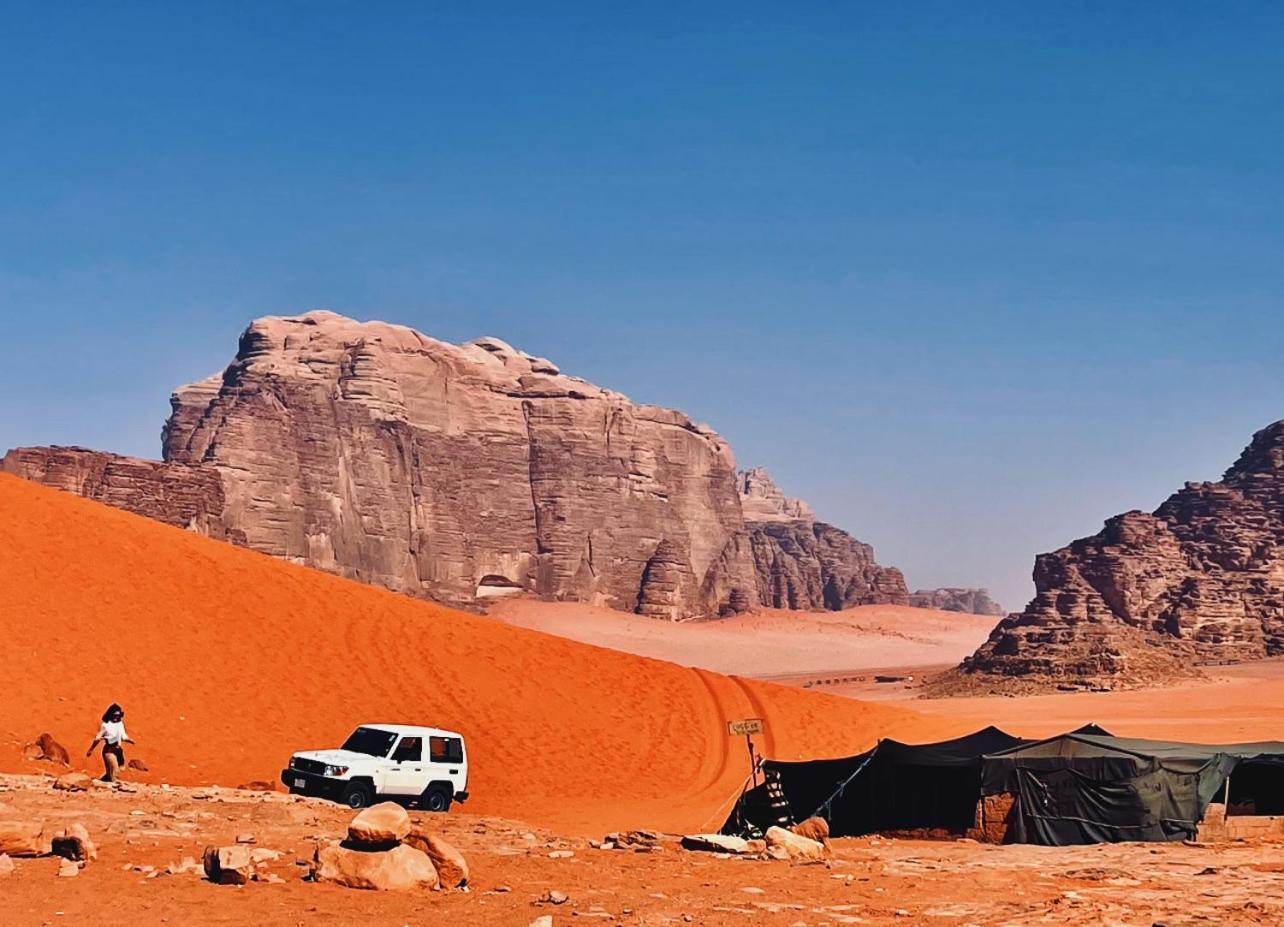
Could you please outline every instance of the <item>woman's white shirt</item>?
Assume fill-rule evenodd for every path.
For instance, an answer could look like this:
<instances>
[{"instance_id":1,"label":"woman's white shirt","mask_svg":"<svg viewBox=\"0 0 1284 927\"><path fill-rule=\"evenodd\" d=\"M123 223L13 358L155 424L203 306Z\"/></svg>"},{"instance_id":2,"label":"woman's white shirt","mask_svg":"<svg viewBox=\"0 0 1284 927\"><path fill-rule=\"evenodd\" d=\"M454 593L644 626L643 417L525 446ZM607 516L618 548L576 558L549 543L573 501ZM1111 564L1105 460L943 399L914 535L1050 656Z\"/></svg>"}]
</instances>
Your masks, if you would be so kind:
<instances>
[{"instance_id":1,"label":"woman's white shirt","mask_svg":"<svg viewBox=\"0 0 1284 927\"><path fill-rule=\"evenodd\" d=\"M116 722L106 721L101 724L98 738L103 740L109 745L117 745L129 738L122 721Z\"/></svg>"}]
</instances>

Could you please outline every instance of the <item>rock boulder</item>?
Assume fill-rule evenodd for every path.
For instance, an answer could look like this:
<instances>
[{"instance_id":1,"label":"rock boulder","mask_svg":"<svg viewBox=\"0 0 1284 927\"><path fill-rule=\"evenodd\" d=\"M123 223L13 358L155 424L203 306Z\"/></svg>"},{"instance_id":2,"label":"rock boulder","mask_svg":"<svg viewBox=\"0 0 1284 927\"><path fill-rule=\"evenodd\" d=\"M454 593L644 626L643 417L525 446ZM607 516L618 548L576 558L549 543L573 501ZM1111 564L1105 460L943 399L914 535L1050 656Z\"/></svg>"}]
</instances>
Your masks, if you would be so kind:
<instances>
[{"instance_id":1,"label":"rock boulder","mask_svg":"<svg viewBox=\"0 0 1284 927\"><path fill-rule=\"evenodd\" d=\"M0 853L17 858L47 856L52 852L52 842L51 835L46 833L44 823L36 821L0 821Z\"/></svg>"},{"instance_id":2,"label":"rock boulder","mask_svg":"<svg viewBox=\"0 0 1284 927\"><path fill-rule=\"evenodd\" d=\"M253 878L255 869L250 848L242 845L231 845L222 847L207 847L203 855L203 866L206 877L210 882L227 885L245 885Z\"/></svg>"},{"instance_id":3,"label":"rock boulder","mask_svg":"<svg viewBox=\"0 0 1284 927\"><path fill-rule=\"evenodd\" d=\"M453 845L443 838L416 827L403 840L404 844L419 850L426 854L434 865L440 882L443 887L451 889L462 889L468 887L469 869L466 859Z\"/></svg>"},{"instance_id":4,"label":"rock boulder","mask_svg":"<svg viewBox=\"0 0 1284 927\"><path fill-rule=\"evenodd\" d=\"M401 806L393 802L383 802L361 810L348 826L348 839L352 844L363 847L384 847L398 843L410 833L412 825L407 811Z\"/></svg>"},{"instance_id":5,"label":"rock boulder","mask_svg":"<svg viewBox=\"0 0 1284 927\"><path fill-rule=\"evenodd\" d=\"M817 841L777 826L772 826L765 832L764 838L769 853L776 851L773 855L782 855L792 860L806 860L823 858L825 851L824 845Z\"/></svg>"},{"instance_id":6,"label":"rock boulder","mask_svg":"<svg viewBox=\"0 0 1284 927\"><path fill-rule=\"evenodd\" d=\"M90 788L93 780L89 775L81 772L69 772L54 780L53 788L57 790L70 791L83 791Z\"/></svg>"},{"instance_id":7,"label":"rock boulder","mask_svg":"<svg viewBox=\"0 0 1284 927\"><path fill-rule=\"evenodd\" d=\"M387 891L401 891L437 888L439 884L437 873L430 859L424 852L411 846L402 844L386 850L368 851L347 848L334 841L317 847L312 877L317 881L330 882L351 888Z\"/></svg>"}]
</instances>

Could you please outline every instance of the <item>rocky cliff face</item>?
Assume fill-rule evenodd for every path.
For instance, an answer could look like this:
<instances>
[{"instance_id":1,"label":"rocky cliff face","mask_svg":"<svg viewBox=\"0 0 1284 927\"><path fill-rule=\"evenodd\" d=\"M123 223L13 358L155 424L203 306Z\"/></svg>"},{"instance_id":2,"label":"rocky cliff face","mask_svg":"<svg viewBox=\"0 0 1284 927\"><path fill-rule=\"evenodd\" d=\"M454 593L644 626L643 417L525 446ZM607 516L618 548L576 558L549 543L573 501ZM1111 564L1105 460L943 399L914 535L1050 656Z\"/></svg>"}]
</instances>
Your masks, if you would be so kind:
<instances>
[{"instance_id":1,"label":"rocky cliff face","mask_svg":"<svg viewBox=\"0 0 1284 927\"><path fill-rule=\"evenodd\" d=\"M237 533L228 531L223 520L223 488L219 474L213 470L182 465L171 465L73 447L21 448L9 451L0 461L0 470L180 527L223 540L243 540Z\"/></svg>"},{"instance_id":2,"label":"rocky cliff face","mask_svg":"<svg viewBox=\"0 0 1284 927\"><path fill-rule=\"evenodd\" d=\"M739 474L742 507L747 527L747 545L755 567L757 601L768 607L813 610L837 610L864 604L907 604L909 594L901 571L878 565L871 547L839 529L816 520L805 502L785 497L761 468Z\"/></svg>"},{"instance_id":3,"label":"rocky cliff face","mask_svg":"<svg viewBox=\"0 0 1284 927\"><path fill-rule=\"evenodd\" d=\"M1002 620L989 639L963 666L964 674L1110 680L1114 683L1145 683L1158 676L1183 672L1196 663L1257 658L1284 652L1284 421L1262 429L1220 482L1189 483L1151 514L1133 511L1109 519L1102 532L1037 558L1034 573L1037 594L1024 611Z\"/></svg>"},{"instance_id":4,"label":"rocky cliff face","mask_svg":"<svg viewBox=\"0 0 1284 927\"><path fill-rule=\"evenodd\" d=\"M877 566L869 546L814 520L806 506L785 499L762 473L737 475L730 449L718 435L679 412L631 402L492 338L452 346L398 325L359 323L325 311L296 317L259 319L244 332L235 358L223 373L176 390L163 436L164 464L77 452L74 463L59 449L27 449L6 465L22 475L285 558L396 590L461 605L513 590L598 604L668 619L745 610L763 604L809 609L905 599L900 572Z\"/></svg>"},{"instance_id":5,"label":"rocky cliff face","mask_svg":"<svg viewBox=\"0 0 1284 927\"><path fill-rule=\"evenodd\" d=\"M1005 609L990 597L988 590L979 588L943 587L935 589L915 591L909 595L909 604L918 607L980 615L1002 616L1006 614Z\"/></svg>"}]
</instances>

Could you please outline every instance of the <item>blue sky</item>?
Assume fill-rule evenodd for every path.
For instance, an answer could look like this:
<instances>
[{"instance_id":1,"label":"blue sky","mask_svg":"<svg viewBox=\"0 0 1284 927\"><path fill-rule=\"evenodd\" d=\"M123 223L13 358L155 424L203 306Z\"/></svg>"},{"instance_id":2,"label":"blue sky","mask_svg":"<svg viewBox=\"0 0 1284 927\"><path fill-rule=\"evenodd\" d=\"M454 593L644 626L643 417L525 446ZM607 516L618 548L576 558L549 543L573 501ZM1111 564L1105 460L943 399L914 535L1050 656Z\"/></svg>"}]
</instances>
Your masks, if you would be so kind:
<instances>
[{"instance_id":1,"label":"blue sky","mask_svg":"<svg viewBox=\"0 0 1284 927\"><path fill-rule=\"evenodd\" d=\"M594 4L211 3L7 4L0 46L0 446L67 442L156 457L170 389L223 367L249 319L318 307L409 324L450 341L491 333L637 399L680 407L726 434L744 465L765 464L783 486L906 570L911 585L986 584L1012 609L1029 597L1033 555L1092 531L1117 510L1153 507L1186 479L1215 479L1257 429L1281 417L1284 164L1284 7L1266 3Z\"/></svg>"}]
</instances>

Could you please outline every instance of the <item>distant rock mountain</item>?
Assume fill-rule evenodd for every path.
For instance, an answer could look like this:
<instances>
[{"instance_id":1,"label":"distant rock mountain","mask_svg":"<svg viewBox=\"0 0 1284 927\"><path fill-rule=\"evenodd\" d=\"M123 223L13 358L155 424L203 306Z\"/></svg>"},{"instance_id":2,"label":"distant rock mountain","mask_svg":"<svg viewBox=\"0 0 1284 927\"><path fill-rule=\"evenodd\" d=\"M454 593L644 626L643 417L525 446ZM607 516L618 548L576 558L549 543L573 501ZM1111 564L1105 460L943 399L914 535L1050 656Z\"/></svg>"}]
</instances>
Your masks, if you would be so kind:
<instances>
[{"instance_id":1,"label":"distant rock mountain","mask_svg":"<svg viewBox=\"0 0 1284 927\"><path fill-rule=\"evenodd\" d=\"M811 609L908 600L901 572L877 565L871 547L817 520L803 503L786 499L760 470L737 474L730 448L719 435L678 411L632 403L624 396L562 373L555 364L490 337L454 346L408 328L317 311L296 317L258 319L243 333L235 359L222 373L177 390L163 434L164 463L67 448L26 448L8 453L2 467L10 472L270 554L399 591L461 606L514 591L597 604L667 619L734 612L765 606Z\"/></svg>"},{"instance_id":2,"label":"distant rock mountain","mask_svg":"<svg viewBox=\"0 0 1284 927\"><path fill-rule=\"evenodd\" d=\"M740 500L748 534L748 546L755 566L759 604L777 608L815 610L838 610L864 604L906 604L909 596L901 570L877 564L871 547L839 529L816 520L809 506L800 500L788 498L774 484L766 472L760 468L739 473Z\"/></svg>"},{"instance_id":3,"label":"distant rock mountain","mask_svg":"<svg viewBox=\"0 0 1284 927\"><path fill-rule=\"evenodd\" d=\"M980 615L1002 616L1006 614L1005 610L989 596L988 590L981 588L943 587L937 589L917 590L909 595L909 604L918 607Z\"/></svg>"},{"instance_id":4,"label":"distant rock mountain","mask_svg":"<svg viewBox=\"0 0 1284 927\"><path fill-rule=\"evenodd\" d=\"M1023 611L1000 622L987 641L962 667L963 676L1016 677L1056 680L1099 680L1112 684L1145 684L1168 675L1188 673L1196 664L1274 656L1284 651L1284 421L1260 430L1221 481L1189 483L1150 514L1135 510L1108 519L1102 532L1037 558L1034 570L1036 596Z\"/></svg>"}]
</instances>

